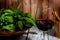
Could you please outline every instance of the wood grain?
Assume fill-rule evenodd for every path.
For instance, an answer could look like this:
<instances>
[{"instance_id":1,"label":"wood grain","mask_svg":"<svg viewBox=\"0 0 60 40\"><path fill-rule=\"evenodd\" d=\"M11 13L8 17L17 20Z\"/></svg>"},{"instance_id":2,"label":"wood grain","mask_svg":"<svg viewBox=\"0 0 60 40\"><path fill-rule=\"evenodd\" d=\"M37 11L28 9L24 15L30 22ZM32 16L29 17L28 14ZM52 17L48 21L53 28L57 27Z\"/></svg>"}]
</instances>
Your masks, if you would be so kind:
<instances>
[{"instance_id":1,"label":"wood grain","mask_svg":"<svg viewBox=\"0 0 60 40\"><path fill-rule=\"evenodd\" d=\"M23 8L24 12L30 12L30 0L23 0Z\"/></svg>"}]
</instances>

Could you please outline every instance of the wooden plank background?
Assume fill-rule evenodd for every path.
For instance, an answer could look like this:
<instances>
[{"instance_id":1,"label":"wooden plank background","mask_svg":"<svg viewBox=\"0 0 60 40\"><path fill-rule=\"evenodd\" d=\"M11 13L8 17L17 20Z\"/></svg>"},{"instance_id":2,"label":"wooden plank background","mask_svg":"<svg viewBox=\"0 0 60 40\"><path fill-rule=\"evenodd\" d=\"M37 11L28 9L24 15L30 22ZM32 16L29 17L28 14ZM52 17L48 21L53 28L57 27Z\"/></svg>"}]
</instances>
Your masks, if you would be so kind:
<instances>
[{"instance_id":1,"label":"wooden plank background","mask_svg":"<svg viewBox=\"0 0 60 40\"><path fill-rule=\"evenodd\" d=\"M48 3L47 3L47 0L42 1L42 0L22 0L22 2L20 2L21 0L0 0L0 9L2 9L2 8L17 8L20 3L22 3L22 5L21 5L22 7L21 8L23 8L24 12L31 12L31 16L32 16L32 18L35 18L36 17L38 19L40 18L40 16L44 19L44 18L47 19L47 9L48 9L48 5L47 5ZM43 15L41 13L43 13ZM22 2L23 2L23 3ZM41 15L40 15L41 14ZM42 15L42 16L41 15Z\"/></svg>"}]
</instances>

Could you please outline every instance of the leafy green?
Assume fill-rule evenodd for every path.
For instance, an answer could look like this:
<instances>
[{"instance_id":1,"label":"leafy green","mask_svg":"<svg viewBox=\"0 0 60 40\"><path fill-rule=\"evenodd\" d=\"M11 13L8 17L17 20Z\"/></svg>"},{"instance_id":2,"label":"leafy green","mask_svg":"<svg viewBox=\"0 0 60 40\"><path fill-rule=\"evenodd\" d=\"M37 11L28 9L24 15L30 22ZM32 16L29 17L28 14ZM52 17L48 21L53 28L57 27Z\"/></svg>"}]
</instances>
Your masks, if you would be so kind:
<instances>
[{"instance_id":1,"label":"leafy green","mask_svg":"<svg viewBox=\"0 0 60 40\"><path fill-rule=\"evenodd\" d=\"M15 13L11 10L9 9L7 9L3 11L6 13L4 14L9 15L13 15Z\"/></svg>"},{"instance_id":2,"label":"leafy green","mask_svg":"<svg viewBox=\"0 0 60 40\"><path fill-rule=\"evenodd\" d=\"M22 21L18 21L18 27L22 30L23 29L23 25Z\"/></svg>"},{"instance_id":3,"label":"leafy green","mask_svg":"<svg viewBox=\"0 0 60 40\"><path fill-rule=\"evenodd\" d=\"M2 9L4 10L0 10L0 29L3 30L7 30L11 32L12 32L17 29L16 28L20 29L18 30L22 30L26 27L32 27L32 26L36 27L36 20L31 17L31 13L24 13L24 11L15 9Z\"/></svg>"},{"instance_id":4,"label":"leafy green","mask_svg":"<svg viewBox=\"0 0 60 40\"><path fill-rule=\"evenodd\" d=\"M29 13L25 13L25 17L29 17L30 19L31 15L30 13Z\"/></svg>"},{"instance_id":5,"label":"leafy green","mask_svg":"<svg viewBox=\"0 0 60 40\"><path fill-rule=\"evenodd\" d=\"M13 23L13 17L11 16L5 16L5 20L8 22Z\"/></svg>"},{"instance_id":6,"label":"leafy green","mask_svg":"<svg viewBox=\"0 0 60 40\"><path fill-rule=\"evenodd\" d=\"M22 10L20 10L12 9L12 10L16 16L17 15L24 16L23 12L24 13Z\"/></svg>"},{"instance_id":7,"label":"leafy green","mask_svg":"<svg viewBox=\"0 0 60 40\"><path fill-rule=\"evenodd\" d=\"M3 9L1 9L0 12L0 18L1 16L4 12L3 13Z\"/></svg>"},{"instance_id":8,"label":"leafy green","mask_svg":"<svg viewBox=\"0 0 60 40\"><path fill-rule=\"evenodd\" d=\"M15 26L13 24L9 24L9 25L4 26L3 25L2 30L7 30L11 32L14 32Z\"/></svg>"},{"instance_id":9,"label":"leafy green","mask_svg":"<svg viewBox=\"0 0 60 40\"><path fill-rule=\"evenodd\" d=\"M36 26L35 21L34 21L30 18L24 17L24 18L28 23L29 25L29 23L33 25L35 28Z\"/></svg>"},{"instance_id":10,"label":"leafy green","mask_svg":"<svg viewBox=\"0 0 60 40\"><path fill-rule=\"evenodd\" d=\"M13 21L13 17L11 16L5 16L5 15L4 13L1 17L2 20L5 21L12 23Z\"/></svg>"}]
</instances>

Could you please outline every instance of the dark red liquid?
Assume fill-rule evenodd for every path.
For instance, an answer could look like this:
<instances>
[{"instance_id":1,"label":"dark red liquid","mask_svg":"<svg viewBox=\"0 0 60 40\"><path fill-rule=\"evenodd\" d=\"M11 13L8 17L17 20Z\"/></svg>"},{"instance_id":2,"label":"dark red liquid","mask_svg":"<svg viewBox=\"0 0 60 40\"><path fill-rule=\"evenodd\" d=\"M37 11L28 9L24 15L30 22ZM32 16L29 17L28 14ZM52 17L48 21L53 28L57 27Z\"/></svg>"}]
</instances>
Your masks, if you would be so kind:
<instances>
[{"instance_id":1,"label":"dark red liquid","mask_svg":"<svg viewBox=\"0 0 60 40\"><path fill-rule=\"evenodd\" d=\"M46 31L52 28L54 24L54 22L50 20L39 20L38 22L37 20L37 25L38 29L45 31Z\"/></svg>"}]
</instances>

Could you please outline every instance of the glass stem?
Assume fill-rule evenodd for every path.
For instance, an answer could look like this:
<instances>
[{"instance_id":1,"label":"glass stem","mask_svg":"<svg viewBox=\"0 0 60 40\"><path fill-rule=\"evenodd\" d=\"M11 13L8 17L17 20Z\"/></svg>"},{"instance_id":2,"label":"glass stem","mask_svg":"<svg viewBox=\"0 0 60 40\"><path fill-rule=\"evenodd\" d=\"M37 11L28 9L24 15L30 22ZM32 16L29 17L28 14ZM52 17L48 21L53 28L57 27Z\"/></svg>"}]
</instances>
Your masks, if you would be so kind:
<instances>
[{"instance_id":1,"label":"glass stem","mask_svg":"<svg viewBox=\"0 0 60 40\"><path fill-rule=\"evenodd\" d=\"M43 30L43 40L45 40L45 32Z\"/></svg>"}]
</instances>

